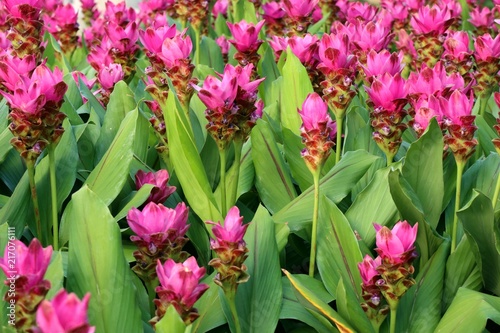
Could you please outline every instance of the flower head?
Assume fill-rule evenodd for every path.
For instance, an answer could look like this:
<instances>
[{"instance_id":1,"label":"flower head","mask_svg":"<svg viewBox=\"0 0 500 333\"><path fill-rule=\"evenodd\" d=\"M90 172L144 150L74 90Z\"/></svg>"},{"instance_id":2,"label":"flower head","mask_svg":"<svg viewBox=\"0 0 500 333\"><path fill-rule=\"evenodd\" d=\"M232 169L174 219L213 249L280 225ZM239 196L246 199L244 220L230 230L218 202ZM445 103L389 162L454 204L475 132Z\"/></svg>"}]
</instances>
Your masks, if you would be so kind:
<instances>
[{"instance_id":1,"label":"flower head","mask_svg":"<svg viewBox=\"0 0 500 333\"><path fill-rule=\"evenodd\" d=\"M369 256L370 255L365 255L365 256L362 262L358 264L358 268L364 285L367 286L374 285L377 277L380 275L376 269L381 265L382 260L381 256L374 259Z\"/></svg>"},{"instance_id":2,"label":"flower head","mask_svg":"<svg viewBox=\"0 0 500 333\"><path fill-rule=\"evenodd\" d=\"M350 69L354 64L356 59L350 51L349 38L347 34L340 33L338 34L324 34L319 44L319 48L318 53L320 61L318 67L325 75L343 69Z\"/></svg>"},{"instance_id":3,"label":"flower head","mask_svg":"<svg viewBox=\"0 0 500 333\"><path fill-rule=\"evenodd\" d=\"M171 194L175 192L176 188L175 186L168 186L167 183L169 179L169 174L167 170L160 170L156 172L144 172L143 170L139 170L135 176L136 189L139 190L143 185L148 184L153 184L154 186L152 190L150 195L146 201L146 203L152 202L157 203L163 203Z\"/></svg>"},{"instance_id":4,"label":"flower head","mask_svg":"<svg viewBox=\"0 0 500 333\"><path fill-rule=\"evenodd\" d=\"M447 37L444 43L444 48L443 57L449 56L459 61L467 60L468 57L470 57L471 53L469 46L469 36L467 32L463 31L457 31L453 32L450 32Z\"/></svg>"},{"instance_id":5,"label":"flower head","mask_svg":"<svg viewBox=\"0 0 500 333\"><path fill-rule=\"evenodd\" d=\"M441 110L439 99L433 95L431 95L427 98L418 98L414 103L413 101L412 106L415 111L415 115L413 120L412 125L414 129L419 136L426 130L432 118L436 118L439 125L443 122L443 114Z\"/></svg>"},{"instance_id":6,"label":"flower head","mask_svg":"<svg viewBox=\"0 0 500 333\"><path fill-rule=\"evenodd\" d=\"M234 23L226 22L229 28L233 37L234 38L228 41L235 46L236 50L242 53L255 53L263 42L257 38L265 22L266 21L262 20L255 25L253 23L249 23L243 20L238 23Z\"/></svg>"},{"instance_id":7,"label":"flower head","mask_svg":"<svg viewBox=\"0 0 500 333\"><path fill-rule=\"evenodd\" d=\"M234 243L240 243L245 244L243 238L247 229L250 224L243 224L243 218L240 214L239 209L235 206L228 211L223 227L220 222L216 223L210 221L206 223L214 224L212 230L216 238L214 242L218 245L212 245L217 247L221 244Z\"/></svg>"},{"instance_id":8,"label":"flower head","mask_svg":"<svg viewBox=\"0 0 500 333\"><path fill-rule=\"evenodd\" d=\"M403 70L404 66L403 59L404 56L402 52L395 53L391 53L385 49L379 52L372 50L367 54L366 66L362 66L364 73L369 81L372 77L377 77L383 75L384 73L388 73L393 76L399 73Z\"/></svg>"},{"instance_id":9,"label":"flower head","mask_svg":"<svg viewBox=\"0 0 500 333\"><path fill-rule=\"evenodd\" d=\"M73 293L68 294L63 288L51 301L44 300L40 305L36 314L36 322L38 327L35 329L35 333L71 333L75 332L84 333L91 333L95 332L95 327L91 327L88 322L87 313L90 296L88 292L80 302L79 298Z\"/></svg>"},{"instance_id":10,"label":"flower head","mask_svg":"<svg viewBox=\"0 0 500 333\"><path fill-rule=\"evenodd\" d=\"M316 130L323 131L325 127L331 130L327 134L330 139L334 138L333 137L333 132L334 126L331 118L328 112L328 108L326 104L323 100L319 95L315 93L311 93L306 98L299 113L303 122L302 127L304 131L309 132Z\"/></svg>"},{"instance_id":11,"label":"flower head","mask_svg":"<svg viewBox=\"0 0 500 333\"><path fill-rule=\"evenodd\" d=\"M364 87L375 109L381 109L392 112L398 112L406 103L407 91L404 79L399 74L393 75L386 73L381 76L373 80L371 87Z\"/></svg>"},{"instance_id":12,"label":"flower head","mask_svg":"<svg viewBox=\"0 0 500 333\"><path fill-rule=\"evenodd\" d=\"M310 16L320 0L283 0L283 6L286 13L290 18L294 19L298 19Z\"/></svg>"},{"instance_id":13,"label":"flower head","mask_svg":"<svg viewBox=\"0 0 500 333\"><path fill-rule=\"evenodd\" d=\"M124 79L124 74L121 64L112 63L108 66L104 66L97 74L97 79L105 91L112 91L115 84L119 81Z\"/></svg>"},{"instance_id":14,"label":"flower head","mask_svg":"<svg viewBox=\"0 0 500 333\"><path fill-rule=\"evenodd\" d=\"M442 110L445 123L447 126L452 125L461 125L470 124L469 118L470 118L472 113L472 109L474 105L474 99L471 94L467 94L457 89L447 98L440 96L439 102Z\"/></svg>"},{"instance_id":15,"label":"flower head","mask_svg":"<svg viewBox=\"0 0 500 333\"><path fill-rule=\"evenodd\" d=\"M407 221L400 221L394 226L392 230L384 226L373 224L377 232L376 237L377 252L383 260L393 264L400 264L406 262L415 256L412 253L415 248L414 244L417 236L418 226L418 222L412 227Z\"/></svg>"},{"instance_id":16,"label":"flower head","mask_svg":"<svg viewBox=\"0 0 500 333\"><path fill-rule=\"evenodd\" d=\"M431 6L433 7L425 6L420 8L416 14L411 17L410 22L411 26L413 29L414 33L418 35L423 34L430 34L436 36L443 34L453 21L453 18L450 11L447 7L441 7L437 5Z\"/></svg>"},{"instance_id":17,"label":"flower head","mask_svg":"<svg viewBox=\"0 0 500 333\"><path fill-rule=\"evenodd\" d=\"M493 39L490 34L484 34L484 35L477 37L474 43L475 50L474 55L476 61L486 61L486 62L499 60L497 59L500 58L500 34Z\"/></svg>"}]
</instances>

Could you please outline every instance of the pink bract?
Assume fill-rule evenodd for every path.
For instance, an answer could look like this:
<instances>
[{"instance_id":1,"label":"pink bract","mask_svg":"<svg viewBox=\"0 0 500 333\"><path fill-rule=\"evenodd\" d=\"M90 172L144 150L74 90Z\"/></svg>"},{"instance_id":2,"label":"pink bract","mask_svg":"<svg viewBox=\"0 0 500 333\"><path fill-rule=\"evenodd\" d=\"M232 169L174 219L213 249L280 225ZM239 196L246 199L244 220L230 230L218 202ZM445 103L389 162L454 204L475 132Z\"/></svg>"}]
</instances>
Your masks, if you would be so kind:
<instances>
[{"instance_id":1,"label":"pink bract","mask_svg":"<svg viewBox=\"0 0 500 333\"><path fill-rule=\"evenodd\" d=\"M377 232L376 237L376 241L377 251L382 259L394 264L399 264L404 262L404 255L413 250L415 241L417 236L418 226L418 222L412 227L407 221L401 221L396 223L392 230L384 226L373 224Z\"/></svg>"}]
</instances>

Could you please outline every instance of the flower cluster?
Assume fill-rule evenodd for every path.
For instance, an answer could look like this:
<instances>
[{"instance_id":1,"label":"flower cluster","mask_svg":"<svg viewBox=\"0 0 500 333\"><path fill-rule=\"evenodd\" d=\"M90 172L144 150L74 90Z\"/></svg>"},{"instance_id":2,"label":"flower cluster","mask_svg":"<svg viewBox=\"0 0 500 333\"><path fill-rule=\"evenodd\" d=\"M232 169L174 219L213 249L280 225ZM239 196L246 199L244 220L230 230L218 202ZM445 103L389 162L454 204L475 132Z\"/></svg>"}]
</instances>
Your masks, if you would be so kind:
<instances>
[{"instance_id":1,"label":"flower cluster","mask_svg":"<svg viewBox=\"0 0 500 333\"><path fill-rule=\"evenodd\" d=\"M62 50L64 54L69 55L74 51L77 46L78 36L77 38L78 26L77 20L78 16L74 8L70 3L65 5L58 5L52 13L43 15L43 20L46 28L60 44Z\"/></svg>"},{"instance_id":2,"label":"flower cluster","mask_svg":"<svg viewBox=\"0 0 500 333\"><path fill-rule=\"evenodd\" d=\"M136 189L138 190L146 184L150 184L154 185L150 193L150 196L146 199L146 203L152 202L158 204L163 203L171 194L175 192L176 188L175 186L169 186L167 183L169 179L169 174L167 170L160 170L156 172L144 172L143 170L139 170L135 175L135 179Z\"/></svg>"}]
</instances>

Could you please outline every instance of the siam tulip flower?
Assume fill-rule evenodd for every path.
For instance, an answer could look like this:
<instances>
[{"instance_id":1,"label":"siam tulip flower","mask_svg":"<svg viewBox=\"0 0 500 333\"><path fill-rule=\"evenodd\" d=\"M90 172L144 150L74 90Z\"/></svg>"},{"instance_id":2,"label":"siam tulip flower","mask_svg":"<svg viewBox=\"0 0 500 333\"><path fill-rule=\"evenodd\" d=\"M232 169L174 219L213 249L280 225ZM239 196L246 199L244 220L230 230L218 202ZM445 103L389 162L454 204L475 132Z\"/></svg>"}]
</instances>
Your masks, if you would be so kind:
<instances>
[{"instance_id":1,"label":"siam tulip flower","mask_svg":"<svg viewBox=\"0 0 500 333\"><path fill-rule=\"evenodd\" d=\"M403 29L408 22L409 18L409 9L407 5L402 1L386 0L382 0L380 3L382 10L383 10L380 15L385 15L385 20L390 21L391 25L394 29L394 31L399 31L397 30ZM389 26L388 24L384 26Z\"/></svg>"},{"instance_id":2,"label":"siam tulip flower","mask_svg":"<svg viewBox=\"0 0 500 333\"><path fill-rule=\"evenodd\" d=\"M95 0L80 0L81 7L83 14L83 22L84 22L86 26L92 26L93 22L99 17L99 12L96 7L96 3Z\"/></svg>"},{"instance_id":3,"label":"siam tulip flower","mask_svg":"<svg viewBox=\"0 0 500 333\"><path fill-rule=\"evenodd\" d=\"M472 56L472 52L469 47L469 36L467 32L463 31L456 31L449 33L444 43L444 51L442 57L445 61L444 60L444 64L448 73L459 72L463 76L468 74L473 65Z\"/></svg>"},{"instance_id":4,"label":"siam tulip flower","mask_svg":"<svg viewBox=\"0 0 500 333\"><path fill-rule=\"evenodd\" d=\"M168 186L167 183L169 179L169 174L167 170L160 170L156 172L144 172L143 170L139 170L135 175L135 179L136 189L138 190L146 184L150 184L154 185L150 195L146 200L146 204L147 203L151 202L159 204L164 202L171 194L175 192L176 188L175 186Z\"/></svg>"},{"instance_id":5,"label":"siam tulip flower","mask_svg":"<svg viewBox=\"0 0 500 333\"><path fill-rule=\"evenodd\" d=\"M403 60L406 66L403 72L402 76L407 77L410 71L414 66L416 64L417 54L413 40L404 29L400 29L396 34L397 39L395 43L397 49L403 52L404 56Z\"/></svg>"},{"instance_id":6,"label":"siam tulip flower","mask_svg":"<svg viewBox=\"0 0 500 333\"><path fill-rule=\"evenodd\" d=\"M189 227L187 223L188 215L188 209L184 203L180 203L173 209L165 207L161 204L157 204L150 202L141 211L136 208L132 208L127 215L127 220L131 229L136 235L130 237L131 241L135 243L138 248L134 253L137 262L133 269L138 275L146 281L154 280L155 276L155 266L158 259L166 260L168 258L178 261L182 261L186 259L188 254L181 249L188 240L184 237Z\"/></svg>"},{"instance_id":7,"label":"siam tulip flower","mask_svg":"<svg viewBox=\"0 0 500 333\"><path fill-rule=\"evenodd\" d=\"M113 90L116 83L124 79L124 73L121 65L112 62L109 66L105 66L98 72L97 76L97 80L102 88L98 91L101 95L100 100L103 105L107 105L110 96Z\"/></svg>"},{"instance_id":8,"label":"siam tulip flower","mask_svg":"<svg viewBox=\"0 0 500 333\"><path fill-rule=\"evenodd\" d=\"M121 65L124 73L125 79L128 80L135 72L135 64L139 50L137 45L138 35L137 25L134 21L123 27L110 22L106 27L106 37L103 41L102 45L106 45L109 53L113 60L113 62Z\"/></svg>"},{"instance_id":9,"label":"siam tulip flower","mask_svg":"<svg viewBox=\"0 0 500 333\"><path fill-rule=\"evenodd\" d=\"M494 21L495 17L494 15L494 11L487 7L474 7L469 13L470 16L469 21L476 29L476 35L481 35L486 33L490 33L493 31L489 30L494 26Z\"/></svg>"},{"instance_id":10,"label":"siam tulip flower","mask_svg":"<svg viewBox=\"0 0 500 333\"><path fill-rule=\"evenodd\" d=\"M500 69L499 58L500 60L500 35L494 38L490 34L486 34L476 38L474 45L475 50L474 55L476 63L476 70L474 74L477 84L474 88L476 96L485 99L489 98L492 92L493 87L497 86L500 81L500 77L498 73Z\"/></svg>"},{"instance_id":11,"label":"siam tulip flower","mask_svg":"<svg viewBox=\"0 0 500 333\"><path fill-rule=\"evenodd\" d=\"M154 302L157 307L156 316L149 322L154 325L163 317L167 310L168 306L173 306L184 321L187 326L199 317L198 311L193 307L195 303L204 293L210 286L199 282L204 276L206 271L204 267L199 267L194 257L190 257L183 263L177 263L169 258L163 265L158 261L156 269L160 284L156 289L159 299L155 299Z\"/></svg>"},{"instance_id":12,"label":"siam tulip flower","mask_svg":"<svg viewBox=\"0 0 500 333\"><path fill-rule=\"evenodd\" d=\"M184 60L189 58L192 50L192 42L190 38L186 35L184 30L181 34L177 34L172 38L165 38L162 44L161 53L157 55L164 63L167 68L172 68L180 66Z\"/></svg>"},{"instance_id":13,"label":"siam tulip flower","mask_svg":"<svg viewBox=\"0 0 500 333\"><path fill-rule=\"evenodd\" d=\"M443 113L444 123L448 130L448 134L444 137L445 143L449 146L453 153L458 164L459 163L465 163L474 152L478 141L474 138L474 134L477 128L474 124L475 116L472 115L472 110L474 103L473 96L469 94L470 96L456 89L448 98L440 97L440 106Z\"/></svg>"},{"instance_id":14,"label":"siam tulip flower","mask_svg":"<svg viewBox=\"0 0 500 333\"><path fill-rule=\"evenodd\" d=\"M257 53L262 41L257 38L265 22L263 19L255 25L242 20L238 23L233 24L227 21L227 24L233 37L234 38L228 41L236 48L237 52L234 57L243 67L250 63L256 67L260 57Z\"/></svg>"},{"instance_id":15,"label":"siam tulip flower","mask_svg":"<svg viewBox=\"0 0 500 333\"><path fill-rule=\"evenodd\" d=\"M33 325L37 308L44 298L51 286L49 280L44 280L44 276L46 272L51 259L52 251L52 247L43 248L38 240L35 237L28 246L17 239L9 243L15 245L15 261L13 262L12 257L8 257L8 253L12 253L14 251L8 251L7 246L4 253L4 257L0 259L0 267L7 278L4 283L7 285L15 284L15 293L11 293L7 292L3 299L10 304L15 304L15 326L18 331L24 331Z\"/></svg>"},{"instance_id":16,"label":"siam tulip flower","mask_svg":"<svg viewBox=\"0 0 500 333\"><path fill-rule=\"evenodd\" d=\"M379 276L377 269L382 263L382 259L379 255L375 260L368 255L365 255L363 262L358 264L358 268L362 279L363 285L370 286L374 285Z\"/></svg>"},{"instance_id":17,"label":"siam tulip flower","mask_svg":"<svg viewBox=\"0 0 500 333\"><path fill-rule=\"evenodd\" d=\"M24 81L23 77L31 74L36 66L36 60L33 55L29 55L23 58L19 58L8 53L0 56L0 88L5 91L14 91L19 84L23 87L22 82Z\"/></svg>"},{"instance_id":18,"label":"siam tulip flower","mask_svg":"<svg viewBox=\"0 0 500 333\"><path fill-rule=\"evenodd\" d=\"M75 332L82 333L94 333L96 328L89 325L87 313L91 293L87 293L81 301L73 292L69 294L63 289L50 301L44 300L40 305L36 314L36 321L37 327L33 329L33 333L71 333Z\"/></svg>"},{"instance_id":19,"label":"siam tulip flower","mask_svg":"<svg viewBox=\"0 0 500 333\"><path fill-rule=\"evenodd\" d=\"M383 50L379 52L372 50L367 55L366 61L366 65L361 67L365 76L367 81L370 82L372 81L374 77L378 77L384 74L384 73L388 73L393 76L397 74L401 74L404 67L403 58L404 56L402 52L395 53L391 53L387 50Z\"/></svg>"},{"instance_id":20,"label":"siam tulip flower","mask_svg":"<svg viewBox=\"0 0 500 333\"><path fill-rule=\"evenodd\" d=\"M378 12L378 8L375 6L368 3L357 2L353 2L347 7L347 11L345 12L347 21L355 24L361 21L368 22L374 20Z\"/></svg>"},{"instance_id":21,"label":"siam tulip flower","mask_svg":"<svg viewBox=\"0 0 500 333\"><path fill-rule=\"evenodd\" d=\"M287 41L289 46L294 54L301 62L307 69L314 69L317 65L319 61L318 53L319 41L318 37L314 35L307 33L302 37L296 36L290 37Z\"/></svg>"},{"instance_id":22,"label":"siam tulip flower","mask_svg":"<svg viewBox=\"0 0 500 333\"><path fill-rule=\"evenodd\" d=\"M279 36L283 35L284 30L285 26L284 18L286 13L282 6L280 2L267 2L262 5L263 13L263 18L265 21L267 35L272 36Z\"/></svg>"},{"instance_id":23,"label":"siam tulip flower","mask_svg":"<svg viewBox=\"0 0 500 333\"><path fill-rule=\"evenodd\" d=\"M305 100L299 113L303 122L301 129L302 140L306 147L302 152L302 156L311 172L314 173L320 169L330 155L330 149L334 144L333 140L335 136L337 129L330 117L328 113L328 106L317 93L311 93Z\"/></svg>"},{"instance_id":24,"label":"siam tulip flower","mask_svg":"<svg viewBox=\"0 0 500 333\"><path fill-rule=\"evenodd\" d=\"M55 11L49 15L48 14L44 14L43 18L45 26L48 32L53 35L56 40L60 43L62 51L66 54L70 54L76 47L78 39L77 35L78 29L78 25L77 21L78 17L77 13L71 3L64 6L62 5L56 7Z\"/></svg>"},{"instance_id":25,"label":"siam tulip flower","mask_svg":"<svg viewBox=\"0 0 500 333\"><path fill-rule=\"evenodd\" d=\"M363 262L359 263L358 267L362 280L362 296L363 300L361 306L374 326L377 329L386 317L389 311L389 307L384 301L382 294L377 284L381 277L378 271L382 264L382 258L379 256L373 260L369 255L365 255Z\"/></svg>"},{"instance_id":26,"label":"siam tulip flower","mask_svg":"<svg viewBox=\"0 0 500 333\"><path fill-rule=\"evenodd\" d=\"M139 3L139 20L147 27L156 24L157 19L161 19L165 16L168 9L173 7L173 1L153 0L147 0ZM166 23L166 19L162 24L163 25Z\"/></svg>"},{"instance_id":27,"label":"siam tulip flower","mask_svg":"<svg viewBox=\"0 0 500 333\"><path fill-rule=\"evenodd\" d=\"M371 119L371 125L374 129L373 136L377 144L386 155L388 165L390 165L402 142L402 134L407 126L402 122L407 113L403 108L407 101L407 91L404 81L398 73L394 76L387 73L378 78L374 79L370 87L364 87L369 97L369 104L373 109L370 115Z\"/></svg>"},{"instance_id":28,"label":"siam tulip flower","mask_svg":"<svg viewBox=\"0 0 500 333\"><path fill-rule=\"evenodd\" d=\"M228 55L230 47L230 44L225 35L222 35L217 38L216 39L215 41L219 47L220 47L224 62L225 63L229 62L228 61Z\"/></svg>"},{"instance_id":29,"label":"siam tulip flower","mask_svg":"<svg viewBox=\"0 0 500 333\"><path fill-rule=\"evenodd\" d=\"M101 45L103 39L105 35L105 27L106 23L102 17L98 17L92 21L90 27L84 29L83 34L83 38L87 46L88 44L91 52L93 47Z\"/></svg>"},{"instance_id":30,"label":"siam tulip flower","mask_svg":"<svg viewBox=\"0 0 500 333\"><path fill-rule=\"evenodd\" d=\"M414 111L414 117L409 123L413 128L419 137L424 133L428 126L432 118L436 118L437 121L440 126L443 127L443 115L440 106L439 99L433 95L431 95L427 98L420 98L411 104Z\"/></svg>"},{"instance_id":31,"label":"siam tulip flower","mask_svg":"<svg viewBox=\"0 0 500 333\"><path fill-rule=\"evenodd\" d=\"M217 0L214 5L212 9L212 14L214 18L216 18L220 15L224 16L222 17L227 17L227 15L229 4L229 0Z\"/></svg>"},{"instance_id":32,"label":"siam tulip flower","mask_svg":"<svg viewBox=\"0 0 500 333\"><path fill-rule=\"evenodd\" d=\"M287 50L288 44L288 37L282 37L274 35L273 35L269 41L268 39L268 42L270 46L273 50L275 57L275 61L278 62L281 56L282 52Z\"/></svg>"},{"instance_id":33,"label":"siam tulip flower","mask_svg":"<svg viewBox=\"0 0 500 333\"><path fill-rule=\"evenodd\" d=\"M372 50L379 52L384 49L386 49L394 36L391 32L390 28L385 28L378 22L369 22L357 21L356 24L349 24L348 29L353 31L350 41L357 51L356 54L360 63L365 65L366 61L366 53Z\"/></svg>"},{"instance_id":34,"label":"siam tulip flower","mask_svg":"<svg viewBox=\"0 0 500 333\"><path fill-rule=\"evenodd\" d=\"M283 17L288 31L289 36L297 35L301 35L308 31L306 30L312 22L312 14L318 4L319 0L282 0L282 5L287 15Z\"/></svg>"},{"instance_id":35,"label":"siam tulip flower","mask_svg":"<svg viewBox=\"0 0 500 333\"><path fill-rule=\"evenodd\" d=\"M496 138L492 140L492 141L498 154L500 155L500 138ZM500 117L496 118L497 124L492 127L496 130L498 136L500 137ZM496 104L500 109L500 93L496 92L495 94L494 92L494 99Z\"/></svg>"},{"instance_id":36,"label":"siam tulip flower","mask_svg":"<svg viewBox=\"0 0 500 333\"><path fill-rule=\"evenodd\" d=\"M124 1L117 3L116 4L110 1L105 2L104 20L107 22L112 22L112 23L120 26L125 27L131 22L135 22L137 17L134 8L127 8L126 2Z\"/></svg>"},{"instance_id":37,"label":"siam tulip flower","mask_svg":"<svg viewBox=\"0 0 500 333\"><path fill-rule=\"evenodd\" d=\"M245 242L243 238L247 229L250 224L243 224L243 217L241 216L238 208L235 206L228 211L223 227L220 222L216 223L210 221L206 222L214 225L212 229L215 239L210 240L212 250L218 255L208 263L218 272L214 280L214 282L222 288L225 293L236 293L238 285L247 281L250 278L246 271L246 267L243 263L247 257L248 250Z\"/></svg>"}]
</instances>

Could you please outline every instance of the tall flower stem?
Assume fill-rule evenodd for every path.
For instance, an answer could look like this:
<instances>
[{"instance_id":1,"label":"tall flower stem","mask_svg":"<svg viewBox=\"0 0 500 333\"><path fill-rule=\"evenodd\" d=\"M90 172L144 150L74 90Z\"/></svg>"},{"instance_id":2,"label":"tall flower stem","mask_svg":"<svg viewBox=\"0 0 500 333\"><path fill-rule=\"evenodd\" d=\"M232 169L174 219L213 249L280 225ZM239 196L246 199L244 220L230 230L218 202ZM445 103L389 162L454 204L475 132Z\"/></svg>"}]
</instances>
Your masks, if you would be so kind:
<instances>
[{"instance_id":1,"label":"tall flower stem","mask_svg":"<svg viewBox=\"0 0 500 333\"><path fill-rule=\"evenodd\" d=\"M457 168L456 189L455 206L454 213L454 217L452 231L452 236L451 251L452 253L456 249L457 239L458 216L457 213L460 208L460 200L462 180L463 171L465 166L465 163L461 161L457 161Z\"/></svg>"},{"instance_id":2,"label":"tall flower stem","mask_svg":"<svg viewBox=\"0 0 500 333\"><path fill-rule=\"evenodd\" d=\"M55 144L50 144L48 148L49 164L50 179L51 193L52 215L53 239L53 246L55 251L58 251L59 247L58 241L59 235L58 223L59 223L58 219L57 196L56 174L55 151Z\"/></svg>"},{"instance_id":3,"label":"tall flower stem","mask_svg":"<svg viewBox=\"0 0 500 333\"><path fill-rule=\"evenodd\" d=\"M34 212L36 227L37 237L42 241L42 232L39 207L36 187L35 178L35 161L26 161L29 181L30 186Z\"/></svg>"},{"instance_id":4,"label":"tall flower stem","mask_svg":"<svg viewBox=\"0 0 500 333\"><path fill-rule=\"evenodd\" d=\"M220 180L219 184L221 191L220 190L221 196L221 214L224 218L227 212L226 203L226 170L226 150L224 147L223 149L219 149L220 159Z\"/></svg>"},{"instance_id":5,"label":"tall flower stem","mask_svg":"<svg viewBox=\"0 0 500 333\"><path fill-rule=\"evenodd\" d=\"M480 97L479 113L478 114L482 116L485 114L488 103L489 97L490 99L490 94L488 94L485 96Z\"/></svg>"},{"instance_id":6,"label":"tall flower stem","mask_svg":"<svg viewBox=\"0 0 500 333\"><path fill-rule=\"evenodd\" d=\"M396 328L397 310L397 306L393 308L391 306L390 315L390 333L394 333L396 332Z\"/></svg>"},{"instance_id":7,"label":"tall flower stem","mask_svg":"<svg viewBox=\"0 0 500 333\"><path fill-rule=\"evenodd\" d=\"M344 118L344 116L337 118L337 124L336 143L336 157L335 162L336 164L340 161L341 157L341 151L342 149L341 144Z\"/></svg>"},{"instance_id":8,"label":"tall flower stem","mask_svg":"<svg viewBox=\"0 0 500 333\"><path fill-rule=\"evenodd\" d=\"M155 316L156 308L154 302L154 300L156 296L156 290L157 283L155 283L156 279L155 281L146 281L145 284L147 289L149 301L149 306L150 314L153 318Z\"/></svg>"},{"instance_id":9,"label":"tall flower stem","mask_svg":"<svg viewBox=\"0 0 500 333\"><path fill-rule=\"evenodd\" d=\"M500 191L500 172L498 176L497 175L497 180L495 188L495 190L492 201L492 204L494 211L499 197Z\"/></svg>"},{"instance_id":10,"label":"tall flower stem","mask_svg":"<svg viewBox=\"0 0 500 333\"><path fill-rule=\"evenodd\" d=\"M317 229L319 206L319 182L321 167L317 167L319 168L313 173L314 185L314 203L313 212L312 229L311 246L310 259L309 272L309 276L313 277L314 273L316 257L317 247Z\"/></svg>"},{"instance_id":11,"label":"tall flower stem","mask_svg":"<svg viewBox=\"0 0 500 333\"><path fill-rule=\"evenodd\" d=\"M385 153L387 161L387 166L388 166L392 165L394 157L394 154L390 153Z\"/></svg>"},{"instance_id":12,"label":"tall flower stem","mask_svg":"<svg viewBox=\"0 0 500 333\"><path fill-rule=\"evenodd\" d=\"M231 206L235 204L237 199L238 191L238 186L240 169L242 150L243 142L241 139L235 138L234 142L235 156L234 162L233 164L233 168L235 168L234 181L232 185L229 201Z\"/></svg>"},{"instance_id":13,"label":"tall flower stem","mask_svg":"<svg viewBox=\"0 0 500 333\"><path fill-rule=\"evenodd\" d=\"M195 37L195 64L198 65L200 64L200 48L201 40L200 27L198 27L194 29Z\"/></svg>"},{"instance_id":14,"label":"tall flower stem","mask_svg":"<svg viewBox=\"0 0 500 333\"><path fill-rule=\"evenodd\" d=\"M236 290L232 291L229 291L225 293L229 306L234 323L236 332L234 333L241 333L241 327L236 307L236 302L235 298L236 294Z\"/></svg>"}]
</instances>

